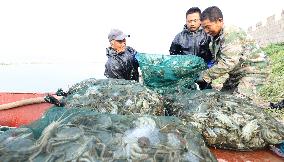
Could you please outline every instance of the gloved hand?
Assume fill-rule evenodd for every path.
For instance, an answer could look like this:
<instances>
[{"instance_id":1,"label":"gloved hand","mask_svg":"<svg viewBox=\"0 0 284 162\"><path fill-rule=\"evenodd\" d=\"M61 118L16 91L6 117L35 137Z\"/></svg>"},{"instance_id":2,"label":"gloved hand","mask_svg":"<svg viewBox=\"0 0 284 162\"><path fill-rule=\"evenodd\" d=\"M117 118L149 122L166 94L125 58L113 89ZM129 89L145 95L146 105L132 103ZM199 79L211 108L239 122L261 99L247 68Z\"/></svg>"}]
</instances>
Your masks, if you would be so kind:
<instances>
[{"instance_id":1,"label":"gloved hand","mask_svg":"<svg viewBox=\"0 0 284 162\"><path fill-rule=\"evenodd\" d=\"M174 43L172 43L169 51L170 53L170 55L177 55L182 54L182 50L183 52L182 47L182 46L178 44Z\"/></svg>"},{"instance_id":2,"label":"gloved hand","mask_svg":"<svg viewBox=\"0 0 284 162\"><path fill-rule=\"evenodd\" d=\"M277 103L274 103L270 102L270 108L275 109L280 109L280 110L284 108L284 98L283 100Z\"/></svg>"},{"instance_id":3,"label":"gloved hand","mask_svg":"<svg viewBox=\"0 0 284 162\"><path fill-rule=\"evenodd\" d=\"M198 85L200 90L207 89L212 89L211 83L207 83L202 77L199 77L198 81L197 79L196 82Z\"/></svg>"},{"instance_id":4,"label":"gloved hand","mask_svg":"<svg viewBox=\"0 0 284 162\"><path fill-rule=\"evenodd\" d=\"M59 107L64 107L65 105L66 104L60 101L56 98L49 94L48 95L44 97L44 100L49 103L53 104Z\"/></svg>"},{"instance_id":5,"label":"gloved hand","mask_svg":"<svg viewBox=\"0 0 284 162\"><path fill-rule=\"evenodd\" d=\"M207 67L210 68L213 66L214 66L215 63L214 60L210 60L212 61L207 62Z\"/></svg>"}]
</instances>

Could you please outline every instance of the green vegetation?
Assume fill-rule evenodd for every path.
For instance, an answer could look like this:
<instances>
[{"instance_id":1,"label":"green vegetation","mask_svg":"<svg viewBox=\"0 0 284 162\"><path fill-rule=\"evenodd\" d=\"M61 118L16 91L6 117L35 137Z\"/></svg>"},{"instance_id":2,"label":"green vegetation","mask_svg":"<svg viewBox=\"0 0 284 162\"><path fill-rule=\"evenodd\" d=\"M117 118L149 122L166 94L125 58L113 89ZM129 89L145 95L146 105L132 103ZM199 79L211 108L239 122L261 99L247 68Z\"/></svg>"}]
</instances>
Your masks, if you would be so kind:
<instances>
[{"instance_id":1,"label":"green vegetation","mask_svg":"<svg viewBox=\"0 0 284 162\"><path fill-rule=\"evenodd\" d=\"M277 102L284 99L284 43L279 43L281 44L272 44L264 48L263 49L269 57L271 65L271 72L269 76L268 82L265 86L261 88L260 93L260 94L266 101Z\"/></svg>"},{"instance_id":2,"label":"green vegetation","mask_svg":"<svg viewBox=\"0 0 284 162\"><path fill-rule=\"evenodd\" d=\"M268 81L268 84L267 84L261 88L260 93L260 94L264 99L265 100L269 102L278 102L284 99L284 43L280 43L282 44L272 44L264 48L263 49L269 57L270 58L271 66L270 65L271 71ZM269 113L273 116L281 119L284 120L284 112L283 110L271 109L265 109L265 111Z\"/></svg>"}]
</instances>

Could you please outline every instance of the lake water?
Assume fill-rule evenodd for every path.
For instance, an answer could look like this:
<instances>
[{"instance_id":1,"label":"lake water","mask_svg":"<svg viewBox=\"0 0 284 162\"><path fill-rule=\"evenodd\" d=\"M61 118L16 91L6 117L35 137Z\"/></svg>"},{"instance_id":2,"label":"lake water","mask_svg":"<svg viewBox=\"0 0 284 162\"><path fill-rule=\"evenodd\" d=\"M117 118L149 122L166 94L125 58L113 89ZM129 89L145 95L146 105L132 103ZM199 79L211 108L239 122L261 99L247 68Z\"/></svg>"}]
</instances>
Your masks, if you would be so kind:
<instances>
[{"instance_id":1,"label":"lake water","mask_svg":"<svg viewBox=\"0 0 284 162\"><path fill-rule=\"evenodd\" d=\"M100 79L105 78L103 74L104 72L104 63L100 62L96 63L81 63L77 64L73 63L41 64L18 64L4 65L0 65L0 92L55 92L59 88L66 90L74 84L88 78L93 78Z\"/></svg>"}]
</instances>

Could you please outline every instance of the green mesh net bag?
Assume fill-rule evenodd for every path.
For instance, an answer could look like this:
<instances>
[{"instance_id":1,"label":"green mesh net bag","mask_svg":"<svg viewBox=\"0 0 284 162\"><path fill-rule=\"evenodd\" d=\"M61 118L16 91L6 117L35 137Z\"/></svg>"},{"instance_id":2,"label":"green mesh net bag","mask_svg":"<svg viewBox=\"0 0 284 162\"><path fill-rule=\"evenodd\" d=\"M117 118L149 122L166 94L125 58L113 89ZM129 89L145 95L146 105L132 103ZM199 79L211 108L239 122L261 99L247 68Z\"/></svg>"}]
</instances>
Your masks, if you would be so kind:
<instances>
[{"instance_id":1,"label":"green mesh net bag","mask_svg":"<svg viewBox=\"0 0 284 162\"><path fill-rule=\"evenodd\" d=\"M206 146L200 133L192 126L183 122L175 117L169 117L142 115L120 115L104 113L99 113L86 109L80 109L76 108L68 109L60 107L53 107L39 120L28 126L9 130L0 135L0 161L33 161L37 162L46 161L87 161L91 162L102 161L119 161L123 162L132 161L209 161L217 161L215 157ZM40 132L40 137L35 137L35 132Z\"/></svg>"},{"instance_id":2,"label":"green mesh net bag","mask_svg":"<svg viewBox=\"0 0 284 162\"><path fill-rule=\"evenodd\" d=\"M126 80L122 79L95 79L91 78L78 83L71 87L67 93L67 96L63 98L63 102L65 103L65 107L70 108L87 108L99 112L104 113L106 112L114 114L126 115L137 114L160 115L164 115L163 103L160 95L154 91L143 85L135 81Z\"/></svg>"},{"instance_id":3,"label":"green mesh net bag","mask_svg":"<svg viewBox=\"0 0 284 162\"><path fill-rule=\"evenodd\" d=\"M224 149L239 150L246 151L266 148L270 145L279 144L284 141L284 125L271 116L261 108L257 106L250 100L245 98L241 98L231 94L212 90L204 90L200 91L188 90L187 92L168 94L164 96L165 102L165 106L171 114L195 126L202 134L207 144L214 147Z\"/></svg>"},{"instance_id":4,"label":"green mesh net bag","mask_svg":"<svg viewBox=\"0 0 284 162\"><path fill-rule=\"evenodd\" d=\"M198 77L199 73L206 68L205 63L203 59L197 56L193 55L167 55L153 54L139 53L135 56L138 61L142 74L144 84L152 88L157 89L166 89L179 87L183 87L187 88L194 84L194 82Z\"/></svg>"}]
</instances>

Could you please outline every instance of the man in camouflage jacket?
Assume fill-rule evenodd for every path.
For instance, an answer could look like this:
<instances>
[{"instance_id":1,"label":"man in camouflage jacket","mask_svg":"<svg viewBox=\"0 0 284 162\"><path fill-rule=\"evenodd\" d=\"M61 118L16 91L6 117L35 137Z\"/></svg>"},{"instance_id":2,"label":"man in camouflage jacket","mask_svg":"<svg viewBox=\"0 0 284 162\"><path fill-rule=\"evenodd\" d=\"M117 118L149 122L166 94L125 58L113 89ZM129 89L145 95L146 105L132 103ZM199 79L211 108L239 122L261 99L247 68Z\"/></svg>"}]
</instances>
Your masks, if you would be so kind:
<instances>
[{"instance_id":1,"label":"man in camouflage jacket","mask_svg":"<svg viewBox=\"0 0 284 162\"><path fill-rule=\"evenodd\" d=\"M233 27L224 27L222 11L216 6L211 6L213 7L209 7L203 11L201 17L202 25L206 33L207 33L213 37L211 48L213 56L216 62L216 64L211 68L204 71L201 75L202 80L208 83L211 83L211 81L224 75L229 73L229 77L223 85L222 91L229 91L239 94L237 95L245 96L255 101L258 97L257 92L260 86L264 84L269 72L267 67L269 63L267 57L254 41L247 36L246 33L239 28Z\"/></svg>"}]
</instances>

